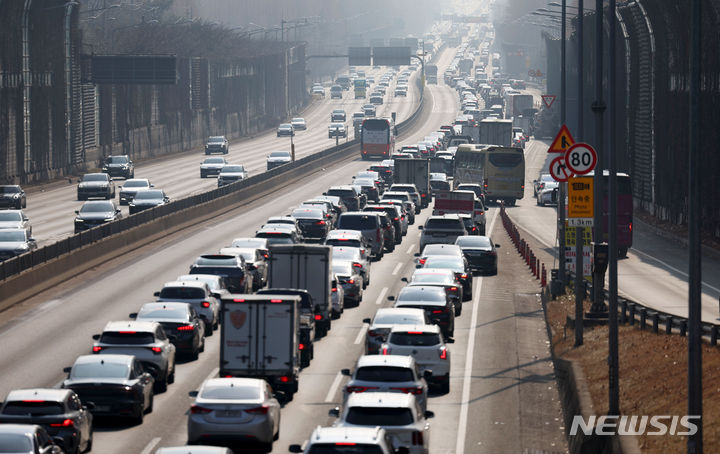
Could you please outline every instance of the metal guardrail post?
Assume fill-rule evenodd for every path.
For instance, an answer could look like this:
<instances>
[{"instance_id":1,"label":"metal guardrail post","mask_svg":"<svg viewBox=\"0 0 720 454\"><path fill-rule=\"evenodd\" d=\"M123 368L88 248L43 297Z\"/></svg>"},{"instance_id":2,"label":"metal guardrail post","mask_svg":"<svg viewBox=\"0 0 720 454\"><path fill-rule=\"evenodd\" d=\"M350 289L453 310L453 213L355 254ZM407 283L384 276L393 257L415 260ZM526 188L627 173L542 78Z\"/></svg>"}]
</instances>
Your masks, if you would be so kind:
<instances>
[{"instance_id":1,"label":"metal guardrail post","mask_svg":"<svg viewBox=\"0 0 720 454\"><path fill-rule=\"evenodd\" d=\"M652 331L657 334L659 331L659 314L656 312L654 312L652 316L653 326Z\"/></svg>"},{"instance_id":2,"label":"metal guardrail post","mask_svg":"<svg viewBox=\"0 0 720 454\"><path fill-rule=\"evenodd\" d=\"M665 328L665 333L667 334L671 334L672 332L673 317L669 315L666 315L665 320L666 325Z\"/></svg>"},{"instance_id":3,"label":"metal guardrail post","mask_svg":"<svg viewBox=\"0 0 720 454\"><path fill-rule=\"evenodd\" d=\"M711 333L710 344L713 346L717 345L718 331L718 326L714 324L711 328Z\"/></svg>"},{"instance_id":4,"label":"metal guardrail post","mask_svg":"<svg viewBox=\"0 0 720 454\"><path fill-rule=\"evenodd\" d=\"M640 313L640 329L643 330L646 328L646 322L647 310L645 307L641 307L639 311ZM624 317L624 307L623 309L623 319ZM623 307L627 304L623 303ZM623 322L624 324L624 319Z\"/></svg>"},{"instance_id":5,"label":"metal guardrail post","mask_svg":"<svg viewBox=\"0 0 720 454\"><path fill-rule=\"evenodd\" d=\"M629 321L630 325L634 325L635 323L635 308L636 310L635 304L630 304L629 307Z\"/></svg>"},{"instance_id":6,"label":"metal guardrail post","mask_svg":"<svg viewBox=\"0 0 720 454\"><path fill-rule=\"evenodd\" d=\"M687 333L687 322L688 321L684 320L680 322L680 336L685 337Z\"/></svg>"}]
</instances>

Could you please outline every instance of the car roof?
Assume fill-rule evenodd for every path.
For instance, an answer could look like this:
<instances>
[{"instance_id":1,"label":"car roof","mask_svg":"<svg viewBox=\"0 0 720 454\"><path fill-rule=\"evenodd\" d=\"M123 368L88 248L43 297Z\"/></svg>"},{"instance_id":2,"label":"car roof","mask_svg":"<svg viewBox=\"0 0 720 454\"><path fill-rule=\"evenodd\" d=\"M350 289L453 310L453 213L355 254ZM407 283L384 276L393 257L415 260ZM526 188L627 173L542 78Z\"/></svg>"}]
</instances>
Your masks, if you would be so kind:
<instances>
[{"instance_id":1,"label":"car roof","mask_svg":"<svg viewBox=\"0 0 720 454\"><path fill-rule=\"evenodd\" d=\"M390 408L405 407L414 408L416 398L413 394L405 393L377 392L368 392L366 393L351 393L348 397L345 408L358 407L386 407Z\"/></svg>"},{"instance_id":2,"label":"car roof","mask_svg":"<svg viewBox=\"0 0 720 454\"><path fill-rule=\"evenodd\" d=\"M413 332L432 333L436 334L441 332L440 327L434 324L429 324L407 325L400 324L396 325L392 325L391 332Z\"/></svg>"},{"instance_id":3,"label":"car roof","mask_svg":"<svg viewBox=\"0 0 720 454\"><path fill-rule=\"evenodd\" d=\"M342 229L338 230L333 230L329 232L326 238L353 238L362 239L363 237L361 232L356 230L345 230Z\"/></svg>"},{"instance_id":4,"label":"car roof","mask_svg":"<svg viewBox=\"0 0 720 454\"><path fill-rule=\"evenodd\" d=\"M459 216L456 214L446 214L444 215L432 215L428 218L428 222L429 220L442 219L459 219Z\"/></svg>"},{"instance_id":5,"label":"car roof","mask_svg":"<svg viewBox=\"0 0 720 454\"><path fill-rule=\"evenodd\" d=\"M189 287L200 288L204 289L207 285L206 283L198 280L194 281L178 281L174 281L166 282L163 286L163 288L170 287Z\"/></svg>"},{"instance_id":6,"label":"car roof","mask_svg":"<svg viewBox=\"0 0 720 454\"><path fill-rule=\"evenodd\" d=\"M133 355L111 354L105 354L101 355L83 355L78 357L75 361L74 365L83 364L109 363L120 364L124 364L131 365L135 358L135 356Z\"/></svg>"},{"instance_id":7,"label":"car roof","mask_svg":"<svg viewBox=\"0 0 720 454\"><path fill-rule=\"evenodd\" d=\"M110 321L104 326L103 332L116 332L125 331L148 332L154 332L159 324L153 321Z\"/></svg>"},{"instance_id":8,"label":"car roof","mask_svg":"<svg viewBox=\"0 0 720 454\"><path fill-rule=\"evenodd\" d=\"M244 248L236 247L224 247L220 249L220 252L224 254L238 255L247 254L253 254L256 252L257 248L250 248L242 247Z\"/></svg>"},{"instance_id":9,"label":"car roof","mask_svg":"<svg viewBox=\"0 0 720 454\"><path fill-rule=\"evenodd\" d=\"M462 256L462 249L458 246L454 244L427 244L423 249L420 254L424 256L427 255L433 255L432 251L442 250L455 251L458 256ZM448 254L441 254L444 255L450 255Z\"/></svg>"},{"instance_id":10,"label":"car roof","mask_svg":"<svg viewBox=\"0 0 720 454\"><path fill-rule=\"evenodd\" d=\"M212 274L187 274L183 275L179 275L175 282L182 282L195 281L202 282L206 280L221 280L222 278L221 276ZM236 248L239 249L241 248Z\"/></svg>"},{"instance_id":11,"label":"car roof","mask_svg":"<svg viewBox=\"0 0 720 454\"><path fill-rule=\"evenodd\" d=\"M0 433L5 434L14 434L23 435L32 434L42 427L35 424L2 424L0 427Z\"/></svg>"},{"instance_id":12,"label":"car roof","mask_svg":"<svg viewBox=\"0 0 720 454\"><path fill-rule=\"evenodd\" d=\"M265 233L272 232L286 234L292 234L294 231L293 227L288 224L281 224L277 223L275 224L264 225L259 229L258 229L256 233Z\"/></svg>"},{"instance_id":13,"label":"car roof","mask_svg":"<svg viewBox=\"0 0 720 454\"><path fill-rule=\"evenodd\" d=\"M328 191L333 190L353 190L351 185L336 185L338 186L333 186L328 189Z\"/></svg>"},{"instance_id":14,"label":"car roof","mask_svg":"<svg viewBox=\"0 0 720 454\"><path fill-rule=\"evenodd\" d=\"M348 443L371 444L382 442L385 438L385 430L378 426L372 427L353 426L345 427L341 426L337 427L322 427L318 426L313 432L309 441L312 443Z\"/></svg>"},{"instance_id":15,"label":"car roof","mask_svg":"<svg viewBox=\"0 0 720 454\"><path fill-rule=\"evenodd\" d=\"M154 452L156 454L228 454L233 452L229 448L217 446L211 446L195 445L193 446L163 447Z\"/></svg>"},{"instance_id":16,"label":"car roof","mask_svg":"<svg viewBox=\"0 0 720 454\"><path fill-rule=\"evenodd\" d=\"M420 268L414 270L413 276L418 275L432 275L436 274L452 276L454 279L454 274L452 270L448 269L438 268Z\"/></svg>"},{"instance_id":17,"label":"car roof","mask_svg":"<svg viewBox=\"0 0 720 454\"><path fill-rule=\"evenodd\" d=\"M184 302L149 302L145 303L141 306L141 310L146 307L151 308L179 308L183 307L187 309L191 307L190 303Z\"/></svg>"},{"instance_id":18,"label":"car roof","mask_svg":"<svg viewBox=\"0 0 720 454\"><path fill-rule=\"evenodd\" d=\"M381 308L376 311L375 316L373 320L377 318L378 315L384 314L391 313L399 315L418 315L422 317L424 316L424 310L416 308L394 307L389 307L387 308Z\"/></svg>"},{"instance_id":19,"label":"car roof","mask_svg":"<svg viewBox=\"0 0 720 454\"><path fill-rule=\"evenodd\" d=\"M408 355L363 355L358 360L356 364L356 368L378 366L382 366L403 367L410 368L414 366L415 361L413 357Z\"/></svg>"},{"instance_id":20,"label":"car roof","mask_svg":"<svg viewBox=\"0 0 720 454\"><path fill-rule=\"evenodd\" d=\"M28 389L23 389L11 390L4 401L35 400L61 402L65 400L69 394L74 391L67 389L41 388L30 388Z\"/></svg>"},{"instance_id":21,"label":"car roof","mask_svg":"<svg viewBox=\"0 0 720 454\"><path fill-rule=\"evenodd\" d=\"M203 387L207 386L228 387L238 386L247 387L256 387L261 388L266 382L262 379L253 378L231 377L214 377L206 380L202 385Z\"/></svg>"}]
</instances>

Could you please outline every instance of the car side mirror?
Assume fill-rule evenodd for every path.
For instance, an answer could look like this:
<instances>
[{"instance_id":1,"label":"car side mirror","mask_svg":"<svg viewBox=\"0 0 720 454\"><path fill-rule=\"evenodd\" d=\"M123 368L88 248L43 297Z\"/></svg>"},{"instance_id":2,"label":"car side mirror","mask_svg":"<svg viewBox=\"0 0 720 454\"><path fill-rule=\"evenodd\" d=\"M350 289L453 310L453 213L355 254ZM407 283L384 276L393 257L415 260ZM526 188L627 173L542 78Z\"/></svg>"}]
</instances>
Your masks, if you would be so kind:
<instances>
[{"instance_id":1,"label":"car side mirror","mask_svg":"<svg viewBox=\"0 0 720 454\"><path fill-rule=\"evenodd\" d=\"M192 390L194 391L189 391L188 394L189 397L196 398L198 395L198 391L196 390Z\"/></svg>"},{"instance_id":2,"label":"car side mirror","mask_svg":"<svg viewBox=\"0 0 720 454\"><path fill-rule=\"evenodd\" d=\"M98 341L100 339L101 335L99 334L94 334L93 336L92 334L92 339Z\"/></svg>"},{"instance_id":3,"label":"car side mirror","mask_svg":"<svg viewBox=\"0 0 720 454\"><path fill-rule=\"evenodd\" d=\"M338 418L339 418L340 414L340 409L339 407L335 407L335 408L329 410L328 412L328 416L332 416Z\"/></svg>"},{"instance_id":4,"label":"car side mirror","mask_svg":"<svg viewBox=\"0 0 720 454\"><path fill-rule=\"evenodd\" d=\"M120 209L116 209L115 212L117 214L121 213L121 210Z\"/></svg>"},{"instance_id":5,"label":"car side mirror","mask_svg":"<svg viewBox=\"0 0 720 454\"><path fill-rule=\"evenodd\" d=\"M75 214L79 214L79 210L75 210Z\"/></svg>"},{"instance_id":6,"label":"car side mirror","mask_svg":"<svg viewBox=\"0 0 720 454\"><path fill-rule=\"evenodd\" d=\"M342 369L341 372L342 375L347 376L351 376L351 373L350 369Z\"/></svg>"},{"instance_id":7,"label":"car side mirror","mask_svg":"<svg viewBox=\"0 0 720 454\"><path fill-rule=\"evenodd\" d=\"M157 291L153 293L153 296L158 297L160 296L160 292L158 291Z\"/></svg>"},{"instance_id":8,"label":"car side mirror","mask_svg":"<svg viewBox=\"0 0 720 454\"><path fill-rule=\"evenodd\" d=\"M500 248L502 246L499 244L495 244L496 249L497 248Z\"/></svg>"},{"instance_id":9,"label":"car side mirror","mask_svg":"<svg viewBox=\"0 0 720 454\"><path fill-rule=\"evenodd\" d=\"M364 323L371 324L371 319L369 318L365 318L361 321Z\"/></svg>"},{"instance_id":10,"label":"car side mirror","mask_svg":"<svg viewBox=\"0 0 720 454\"><path fill-rule=\"evenodd\" d=\"M36 241L37 240L33 238L29 238L28 241L32 243L35 243Z\"/></svg>"},{"instance_id":11,"label":"car side mirror","mask_svg":"<svg viewBox=\"0 0 720 454\"><path fill-rule=\"evenodd\" d=\"M302 453L303 451L301 445L297 444L290 444L288 448L289 452L294 453Z\"/></svg>"},{"instance_id":12,"label":"car side mirror","mask_svg":"<svg viewBox=\"0 0 720 454\"><path fill-rule=\"evenodd\" d=\"M287 394L283 391L277 391L273 392L273 397L282 405L286 404L289 400Z\"/></svg>"},{"instance_id":13,"label":"car side mirror","mask_svg":"<svg viewBox=\"0 0 720 454\"><path fill-rule=\"evenodd\" d=\"M430 410L426 411L425 412L425 419L434 418L435 415L433 411L428 411Z\"/></svg>"},{"instance_id":14,"label":"car side mirror","mask_svg":"<svg viewBox=\"0 0 720 454\"><path fill-rule=\"evenodd\" d=\"M419 264L416 264L415 268L418 269L422 268L422 265L418 263Z\"/></svg>"},{"instance_id":15,"label":"car side mirror","mask_svg":"<svg viewBox=\"0 0 720 454\"><path fill-rule=\"evenodd\" d=\"M69 374L71 372L72 368L73 367L65 367L64 369L63 367L63 372Z\"/></svg>"},{"instance_id":16,"label":"car side mirror","mask_svg":"<svg viewBox=\"0 0 720 454\"><path fill-rule=\"evenodd\" d=\"M432 370L429 369L425 369L422 375L424 379L428 380L432 378Z\"/></svg>"},{"instance_id":17,"label":"car side mirror","mask_svg":"<svg viewBox=\"0 0 720 454\"><path fill-rule=\"evenodd\" d=\"M389 301L395 301L395 296L391 296L393 295L387 297L388 302Z\"/></svg>"},{"instance_id":18,"label":"car side mirror","mask_svg":"<svg viewBox=\"0 0 720 454\"><path fill-rule=\"evenodd\" d=\"M533 183L537 183L537 180L533 180Z\"/></svg>"},{"instance_id":19,"label":"car side mirror","mask_svg":"<svg viewBox=\"0 0 720 454\"><path fill-rule=\"evenodd\" d=\"M153 188L156 186L154 184L150 184L150 187Z\"/></svg>"},{"instance_id":20,"label":"car side mirror","mask_svg":"<svg viewBox=\"0 0 720 454\"><path fill-rule=\"evenodd\" d=\"M418 225L418 230L423 230L424 226L420 225L419 227Z\"/></svg>"},{"instance_id":21,"label":"car side mirror","mask_svg":"<svg viewBox=\"0 0 720 454\"><path fill-rule=\"evenodd\" d=\"M219 293L215 292L214 292L210 294L212 295L212 296L219 299L220 298L223 296Z\"/></svg>"}]
</instances>

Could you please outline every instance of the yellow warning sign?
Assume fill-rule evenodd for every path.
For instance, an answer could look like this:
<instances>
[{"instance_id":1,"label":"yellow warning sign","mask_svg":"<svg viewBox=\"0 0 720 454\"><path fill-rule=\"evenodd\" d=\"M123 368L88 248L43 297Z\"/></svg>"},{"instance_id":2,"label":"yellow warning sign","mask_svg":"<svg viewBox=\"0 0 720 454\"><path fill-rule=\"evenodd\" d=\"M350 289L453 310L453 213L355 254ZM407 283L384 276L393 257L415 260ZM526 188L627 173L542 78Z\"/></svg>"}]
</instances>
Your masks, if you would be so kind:
<instances>
[{"instance_id":1,"label":"yellow warning sign","mask_svg":"<svg viewBox=\"0 0 720 454\"><path fill-rule=\"evenodd\" d=\"M548 150L548 153L564 153L575 143L573 138L569 130L565 124L563 124L559 131Z\"/></svg>"}]
</instances>

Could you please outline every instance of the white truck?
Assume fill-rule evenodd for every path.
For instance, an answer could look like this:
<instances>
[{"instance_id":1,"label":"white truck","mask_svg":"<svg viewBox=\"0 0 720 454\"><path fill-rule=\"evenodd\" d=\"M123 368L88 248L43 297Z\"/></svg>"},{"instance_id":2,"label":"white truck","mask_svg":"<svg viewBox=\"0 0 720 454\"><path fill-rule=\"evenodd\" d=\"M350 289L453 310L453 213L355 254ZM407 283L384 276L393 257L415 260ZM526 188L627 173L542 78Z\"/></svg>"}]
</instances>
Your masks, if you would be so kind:
<instances>
[{"instance_id":1,"label":"white truck","mask_svg":"<svg viewBox=\"0 0 720 454\"><path fill-rule=\"evenodd\" d=\"M511 119L515 116L522 115L525 111L533 108L534 99L531 94L514 93L512 94L507 94L505 98L505 119Z\"/></svg>"},{"instance_id":2,"label":"white truck","mask_svg":"<svg viewBox=\"0 0 720 454\"><path fill-rule=\"evenodd\" d=\"M300 328L299 311L300 297L295 295L264 295L233 294L222 297L222 323L220 331L220 355L219 376L224 376L261 378L267 380L274 390L283 392L290 398L297 391L300 367L299 332Z\"/></svg>"},{"instance_id":3,"label":"white truck","mask_svg":"<svg viewBox=\"0 0 720 454\"><path fill-rule=\"evenodd\" d=\"M268 288L306 289L313 298L316 326L316 333L318 337L325 336L331 327L331 315L332 303L331 299L332 285L332 248L328 246L303 244L277 245L270 247L270 255L268 275Z\"/></svg>"},{"instance_id":4,"label":"white truck","mask_svg":"<svg viewBox=\"0 0 720 454\"><path fill-rule=\"evenodd\" d=\"M394 183L399 183L414 184L420 195L422 208L428 207L431 198L432 190L430 183L430 164L428 159L413 159L399 158L394 160L394 167L393 171Z\"/></svg>"},{"instance_id":5,"label":"white truck","mask_svg":"<svg viewBox=\"0 0 720 454\"><path fill-rule=\"evenodd\" d=\"M488 144L508 147L512 145L512 130L513 124L512 120L507 120L492 118L486 118L480 122L480 128L479 133L480 139L478 143Z\"/></svg>"}]
</instances>

